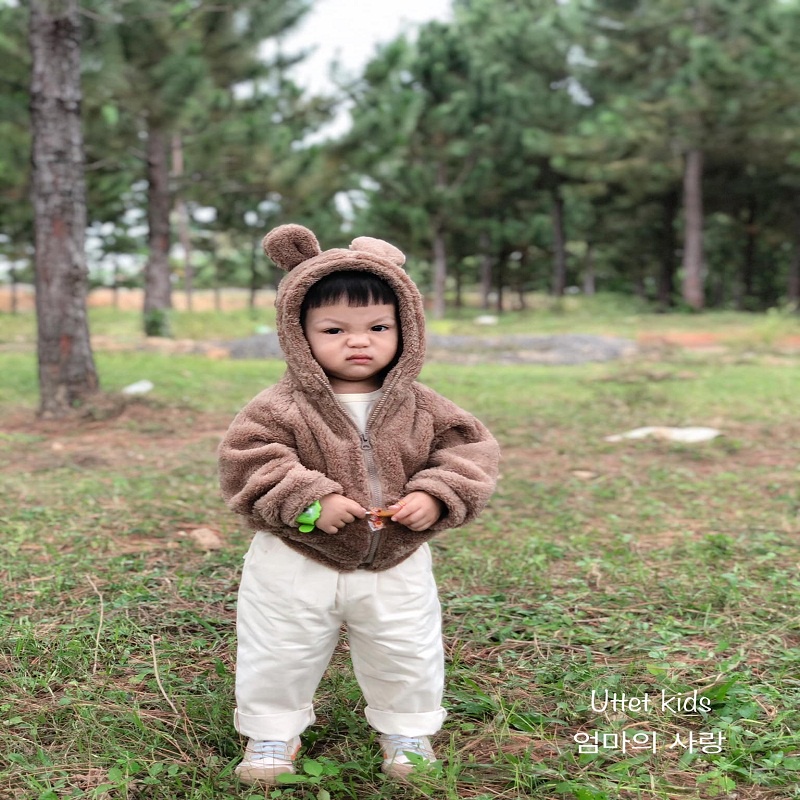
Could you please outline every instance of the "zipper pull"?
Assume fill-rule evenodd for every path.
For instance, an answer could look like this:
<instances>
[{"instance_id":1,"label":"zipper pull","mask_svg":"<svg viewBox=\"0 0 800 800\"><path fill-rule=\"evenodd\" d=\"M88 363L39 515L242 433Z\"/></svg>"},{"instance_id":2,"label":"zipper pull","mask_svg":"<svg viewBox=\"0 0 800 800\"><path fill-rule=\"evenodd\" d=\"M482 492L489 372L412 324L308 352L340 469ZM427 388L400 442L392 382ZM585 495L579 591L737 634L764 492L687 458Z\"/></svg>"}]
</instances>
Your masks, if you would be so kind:
<instances>
[{"instance_id":1,"label":"zipper pull","mask_svg":"<svg viewBox=\"0 0 800 800\"><path fill-rule=\"evenodd\" d=\"M371 445L368 436L365 434L360 434L361 442L361 450L371 450Z\"/></svg>"}]
</instances>

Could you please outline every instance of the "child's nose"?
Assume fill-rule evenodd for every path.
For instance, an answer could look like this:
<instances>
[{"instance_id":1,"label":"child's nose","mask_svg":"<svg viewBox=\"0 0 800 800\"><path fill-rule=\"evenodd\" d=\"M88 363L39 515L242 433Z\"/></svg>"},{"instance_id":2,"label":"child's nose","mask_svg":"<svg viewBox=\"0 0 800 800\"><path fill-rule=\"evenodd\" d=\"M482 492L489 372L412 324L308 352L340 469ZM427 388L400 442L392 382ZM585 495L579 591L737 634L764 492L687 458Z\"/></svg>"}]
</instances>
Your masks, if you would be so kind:
<instances>
[{"instance_id":1,"label":"child's nose","mask_svg":"<svg viewBox=\"0 0 800 800\"><path fill-rule=\"evenodd\" d=\"M361 347L369 345L369 338L367 334L363 333L354 333L349 336L348 341L348 345L352 347Z\"/></svg>"}]
</instances>

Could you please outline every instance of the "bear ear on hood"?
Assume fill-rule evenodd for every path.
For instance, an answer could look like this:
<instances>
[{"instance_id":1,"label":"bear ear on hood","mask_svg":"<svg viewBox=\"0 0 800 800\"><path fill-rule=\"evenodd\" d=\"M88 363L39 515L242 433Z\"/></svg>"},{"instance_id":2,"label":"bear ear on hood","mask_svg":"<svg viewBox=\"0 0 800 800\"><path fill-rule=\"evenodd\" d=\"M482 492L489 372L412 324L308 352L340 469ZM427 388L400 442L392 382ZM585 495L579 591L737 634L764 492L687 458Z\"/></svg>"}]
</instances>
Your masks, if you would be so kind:
<instances>
[{"instance_id":1,"label":"bear ear on hood","mask_svg":"<svg viewBox=\"0 0 800 800\"><path fill-rule=\"evenodd\" d=\"M404 265L406 259L404 254L395 246L383 240L364 236L354 239L350 245L349 249L353 251L361 251L381 258L401 267Z\"/></svg>"},{"instance_id":2,"label":"bear ear on hood","mask_svg":"<svg viewBox=\"0 0 800 800\"><path fill-rule=\"evenodd\" d=\"M285 224L275 228L264 237L262 244L264 251L276 264L281 269L288 272L301 263L321 253L321 248L315 235L308 229L301 225L295 224Z\"/></svg>"}]
</instances>

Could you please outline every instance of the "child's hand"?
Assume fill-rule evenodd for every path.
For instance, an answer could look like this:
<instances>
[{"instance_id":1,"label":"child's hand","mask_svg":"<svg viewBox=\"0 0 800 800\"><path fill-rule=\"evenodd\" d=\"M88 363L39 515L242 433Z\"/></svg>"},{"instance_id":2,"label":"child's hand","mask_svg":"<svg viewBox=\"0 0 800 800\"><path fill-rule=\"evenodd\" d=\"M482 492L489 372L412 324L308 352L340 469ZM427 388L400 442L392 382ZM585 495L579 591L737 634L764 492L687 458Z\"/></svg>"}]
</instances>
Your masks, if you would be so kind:
<instances>
[{"instance_id":1,"label":"child's hand","mask_svg":"<svg viewBox=\"0 0 800 800\"><path fill-rule=\"evenodd\" d=\"M414 531L420 532L428 529L437 522L445 508L442 502L428 493L421 491L416 491L409 494L394 504L388 507L388 510L396 512L391 517L392 521L400 523Z\"/></svg>"},{"instance_id":2,"label":"child's hand","mask_svg":"<svg viewBox=\"0 0 800 800\"><path fill-rule=\"evenodd\" d=\"M326 533L335 534L348 523L353 522L356 518L360 519L366 517L367 511L356 502L340 494L334 493L324 496L320 501L322 511L314 526Z\"/></svg>"}]
</instances>

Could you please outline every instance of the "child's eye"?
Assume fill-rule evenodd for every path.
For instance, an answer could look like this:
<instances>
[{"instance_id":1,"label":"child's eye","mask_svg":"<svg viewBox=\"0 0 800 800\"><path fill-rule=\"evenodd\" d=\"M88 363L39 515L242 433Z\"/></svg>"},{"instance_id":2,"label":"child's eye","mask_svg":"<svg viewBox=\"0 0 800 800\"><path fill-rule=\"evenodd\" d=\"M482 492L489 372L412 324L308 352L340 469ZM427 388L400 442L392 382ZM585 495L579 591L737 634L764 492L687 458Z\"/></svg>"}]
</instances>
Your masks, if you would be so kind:
<instances>
[{"instance_id":1,"label":"child's eye","mask_svg":"<svg viewBox=\"0 0 800 800\"><path fill-rule=\"evenodd\" d=\"M337 334L342 332L342 329L338 328L328 328L323 331L323 333L330 334Z\"/></svg>"},{"instance_id":2,"label":"child's eye","mask_svg":"<svg viewBox=\"0 0 800 800\"><path fill-rule=\"evenodd\" d=\"M376 325L372 327L373 332L374 331L378 331L378 332L382 331L389 330L389 326L387 325Z\"/></svg>"}]
</instances>

